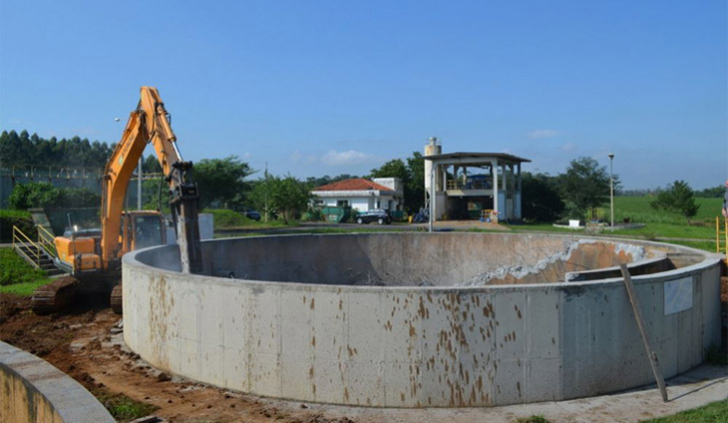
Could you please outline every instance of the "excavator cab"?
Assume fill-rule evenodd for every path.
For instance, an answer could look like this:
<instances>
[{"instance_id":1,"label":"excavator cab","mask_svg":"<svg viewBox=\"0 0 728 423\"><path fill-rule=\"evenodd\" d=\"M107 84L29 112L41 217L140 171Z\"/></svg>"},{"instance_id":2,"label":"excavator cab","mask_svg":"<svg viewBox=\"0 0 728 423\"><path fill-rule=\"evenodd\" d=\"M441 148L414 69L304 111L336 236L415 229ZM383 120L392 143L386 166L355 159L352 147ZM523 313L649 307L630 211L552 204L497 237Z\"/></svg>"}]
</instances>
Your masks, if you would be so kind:
<instances>
[{"instance_id":1,"label":"excavator cab","mask_svg":"<svg viewBox=\"0 0 728 423\"><path fill-rule=\"evenodd\" d=\"M131 251L158 245L162 245L166 244L166 227L164 218L160 213L152 211L132 211L123 213L122 235L121 236L123 248L122 254Z\"/></svg>"}]
</instances>

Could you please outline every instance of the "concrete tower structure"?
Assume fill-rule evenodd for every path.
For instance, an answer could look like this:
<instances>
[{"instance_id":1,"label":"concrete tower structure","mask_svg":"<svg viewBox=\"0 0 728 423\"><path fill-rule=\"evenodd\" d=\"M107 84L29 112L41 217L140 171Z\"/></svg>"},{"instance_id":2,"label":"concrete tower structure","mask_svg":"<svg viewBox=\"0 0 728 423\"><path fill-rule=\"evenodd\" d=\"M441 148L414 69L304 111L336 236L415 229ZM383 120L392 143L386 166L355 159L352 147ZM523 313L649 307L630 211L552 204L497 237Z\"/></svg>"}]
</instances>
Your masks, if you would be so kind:
<instances>
[{"instance_id":1,"label":"concrete tower structure","mask_svg":"<svg viewBox=\"0 0 728 423\"><path fill-rule=\"evenodd\" d=\"M437 137L429 137L429 144L425 145L424 154L425 157L431 156L438 155L442 154L442 146L438 141ZM432 162L428 160L425 160L425 168L424 177L426 198L430 191L431 183L431 178ZM438 179L438 175L435 175L435 181L439 180ZM436 183L436 187L440 184Z\"/></svg>"}]
</instances>

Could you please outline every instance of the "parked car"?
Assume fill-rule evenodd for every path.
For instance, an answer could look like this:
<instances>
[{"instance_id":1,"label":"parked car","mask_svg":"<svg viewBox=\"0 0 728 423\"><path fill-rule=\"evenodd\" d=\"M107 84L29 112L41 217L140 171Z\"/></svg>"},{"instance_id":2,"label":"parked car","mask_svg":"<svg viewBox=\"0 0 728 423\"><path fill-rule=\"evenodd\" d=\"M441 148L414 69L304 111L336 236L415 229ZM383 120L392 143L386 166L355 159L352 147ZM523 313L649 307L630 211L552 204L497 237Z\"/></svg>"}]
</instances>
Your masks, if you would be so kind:
<instances>
[{"instance_id":1,"label":"parked car","mask_svg":"<svg viewBox=\"0 0 728 423\"><path fill-rule=\"evenodd\" d=\"M256 221L260 221L261 217L261 214L257 211L253 209L246 208L241 212L248 218Z\"/></svg>"},{"instance_id":2,"label":"parked car","mask_svg":"<svg viewBox=\"0 0 728 423\"><path fill-rule=\"evenodd\" d=\"M371 222L376 222L381 225L384 224L391 224L392 220L391 216L388 210L370 210L363 213L358 214L356 220L357 224L367 224Z\"/></svg>"}]
</instances>

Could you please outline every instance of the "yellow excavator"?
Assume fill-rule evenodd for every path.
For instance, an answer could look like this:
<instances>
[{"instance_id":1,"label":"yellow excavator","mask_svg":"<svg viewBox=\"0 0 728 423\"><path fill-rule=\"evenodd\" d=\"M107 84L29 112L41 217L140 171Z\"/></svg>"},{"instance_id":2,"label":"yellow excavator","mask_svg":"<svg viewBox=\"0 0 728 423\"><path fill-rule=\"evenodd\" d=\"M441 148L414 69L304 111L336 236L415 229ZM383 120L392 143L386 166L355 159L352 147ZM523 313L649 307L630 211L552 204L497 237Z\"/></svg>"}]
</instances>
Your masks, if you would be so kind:
<instances>
[{"instance_id":1,"label":"yellow excavator","mask_svg":"<svg viewBox=\"0 0 728 423\"><path fill-rule=\"evenodd\" d=\"M56 266L72 275L37 289L32 299L32 308L38 315L56 312L65 307L79 290L86 293L109 293L120 280L121 256L130 251L166 243L166 224L162 214L155 211L143 211L123 212L123 205L130 178L147 144L152 144L169 186L170 202L180 254L183 273L200 273L202 266L198 220L198 190L191 177L192 163L183 161L176 144L177 139L171 127L170 118L155 87L142 87L140 100L136 109L131 112L121 139L106 165L103 180L100 235L83 236L74 231L70 237L55 237L54 242L57 252ZM116 287L110 301L114 309L120 310L120 289Z\"/></svg>"}]
</instances>

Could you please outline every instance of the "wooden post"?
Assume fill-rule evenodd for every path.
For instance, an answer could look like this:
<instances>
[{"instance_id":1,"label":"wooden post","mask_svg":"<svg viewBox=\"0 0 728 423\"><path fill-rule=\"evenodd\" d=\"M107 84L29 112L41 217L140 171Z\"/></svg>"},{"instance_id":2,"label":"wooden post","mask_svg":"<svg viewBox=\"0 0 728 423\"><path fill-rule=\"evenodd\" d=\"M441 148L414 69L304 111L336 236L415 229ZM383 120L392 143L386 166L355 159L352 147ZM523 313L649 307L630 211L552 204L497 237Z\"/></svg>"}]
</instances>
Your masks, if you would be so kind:
<instances>
[{"instance_id":1,"label":"wooden post","mask_svg":"<svg viewBox=\"0 0 728 423\"><path fill-rule=\"evenodd\" d=\"M657 356L651 346L645 329L644 320L634 288L629 271L623 262L620 266L628 296L633 309L634 314L644 345L648 357L650 362L655 379L660 390L663 402L667 402L668 398L664 379L660 370Z\"/></svg>"}]
</instances>

